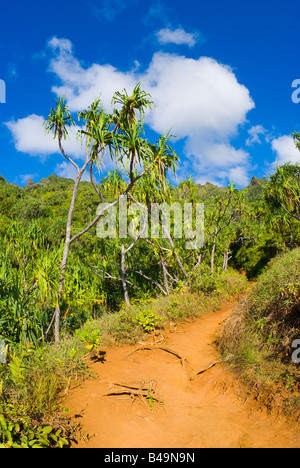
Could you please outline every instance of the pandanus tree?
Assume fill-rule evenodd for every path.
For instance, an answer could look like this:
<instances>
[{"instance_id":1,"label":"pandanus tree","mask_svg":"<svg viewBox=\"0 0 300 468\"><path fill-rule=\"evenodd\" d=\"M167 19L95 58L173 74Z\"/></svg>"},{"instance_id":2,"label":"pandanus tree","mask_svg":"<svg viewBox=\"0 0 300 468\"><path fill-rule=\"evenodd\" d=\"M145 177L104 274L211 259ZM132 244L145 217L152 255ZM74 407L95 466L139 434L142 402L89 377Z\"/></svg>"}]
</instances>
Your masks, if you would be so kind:
<instances>
[{"instance_id":1,"label":"pandanus tree","mask_svg":"<svg viewBox=\"0 0 300 468\"><path fill-rule=\"evenodd\" d=\"M278 167L275 173L270 178L268 186L266 187L265 198L268 204L271 209L277 211L280 209L287 214L296 220L300 222L300 164L295 164L287 163L282 166Z\"/></svg>"},{"instance_id":2,"label":"pandanus tree","mask_svg":"<svg viewBox=\"0 0 300 468\"><path fill-rule=\"evenodd\" d=\"M146 110L152 109L153 103L151 97L137 84L130 96L125 89L122 93L116 92L112 101L114 108L112 112L108 113L102 108L100 100L96 99L89 108L78 113L78 118L82 125L77 135L85 142L86 156L84 164L80 167L65 151L63 144L67 138L70 129L75 123L67 106L64 98L59 98L45 123L46 131L53 132L54 136L58 141L59 148L62 154L76 170L77 174L74 185L67 221L64 248L60 269L60 275L57 296L57 302L52 320L47 331L51 329L54 320L55 323L55 340L58 344L60 337L60 310L64 287L64 283L70 248L73 242L96 225L107 210L118 204L144 175L159 171L159 174L163 174L166 168L174 167L177 157L174 152L162 155L157 145L151 145L144 136L144 128L143 121ZM72 235L72 221L79 185L83 175L89 166L91 182L101 201L105 201L103 195L95 182L93 171L95 164L99 169L107 152L109 152L114 163L121 168L126 169L129 181L117 198L108 205L104 205L90 223L78 233Z\"/></svg>"},{"instance_id":3,"label":"pandanus tree","mask_svg":"<svg viewBox=\"0 0 300 468\"><path fill-rule=\"evenodd\" d=\"M227 241L224 247L224 255L225 253L223 268L227 268L228 263L229 247L231 242L234 238L242 202L240 193L235 188L233 184L230 184L223 196L213 198L213 205L207 216L208 234L212 244L210 256L211 270L213 272L215 268L215 258L218 242L221 236Z\"/></svg>"}]
</instances>

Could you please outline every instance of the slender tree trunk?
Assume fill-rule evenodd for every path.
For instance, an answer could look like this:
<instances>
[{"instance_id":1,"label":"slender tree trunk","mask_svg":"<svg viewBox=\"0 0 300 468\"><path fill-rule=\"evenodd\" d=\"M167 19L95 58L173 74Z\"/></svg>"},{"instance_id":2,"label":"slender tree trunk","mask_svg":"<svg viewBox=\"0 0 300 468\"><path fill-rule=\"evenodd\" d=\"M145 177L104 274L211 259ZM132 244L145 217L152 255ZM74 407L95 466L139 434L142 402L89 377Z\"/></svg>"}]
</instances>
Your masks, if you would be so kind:
<instances>
[{"instance_id":1,"label":"slender tree trunk","mask_svg":"<svg viewBox=\"0 0 300 468\"><path fill-rule=\"evenodd\" d=\"M121 249L121 266L120 271L123 289L125 302L127 306L130 306L130 303L128 291L126 279L126 268L125 264L126 260L126 256L124 244L122 244Z\"/></svg>"},{"instance_id":2,"label":"slender tree trunk","mask_svg":"<svg viewBox=\"0 0 300 468\"><path fill-rule=\"evenodd\" d=\"M57 303L54 316L55 318L55 332L54 330L55 338L55 342L59 344L60 338L60 312L62 296L64 285L65 274L67 265L70 247L72 219L79 185L82 175L85 169L82 169L78 174L74 184L72 197L68 215L66 230L66 234L64 250L60 270L60 275L58 289Z\"/></svg>"},{"instance_id":3,"label":"slender tree trunk","mask_svg":"<svg viewBox=\"0 0 300 468\"><path fill-rule=\"evenodd\" d=\"M227 272L228 268L229 254L229 249L226 249L224 252L223 268L222 269L223 272Z\"/></svg>"},{"instance_id":4,"label":"slender tree trunk","mask_svg":"<svg viewBox=\"0 0 300 468\"><path fill-rule=\"evenodd\" d=\"M217 237L218 232L217 231L217 227L215 230L213 242L213 245L211 253L211 271L214 272L214 263L216 247Z\"/></svg>"},{"instance_id":5,"label":"slender tree trunk","mask_svg":"<svg viewBox=\"0 0 300 468\"><path fill-rule=\"evenodd\" d=\"M166 267L165 263L161 257L161 263L163 275L163 281L165 290L168 296L169 292L169 287L167 275Z\"/></svg>"}]
</instances>

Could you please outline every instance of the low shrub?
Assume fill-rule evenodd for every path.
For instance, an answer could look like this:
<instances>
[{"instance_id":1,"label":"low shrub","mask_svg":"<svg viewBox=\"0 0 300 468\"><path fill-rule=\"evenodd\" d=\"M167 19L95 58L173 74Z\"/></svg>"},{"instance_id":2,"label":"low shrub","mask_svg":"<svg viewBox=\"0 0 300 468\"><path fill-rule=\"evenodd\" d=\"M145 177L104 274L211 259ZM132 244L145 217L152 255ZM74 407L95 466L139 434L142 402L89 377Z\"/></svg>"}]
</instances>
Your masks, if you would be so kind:
<instances>
[{"instance_id":1,"label":"low shrub","mask_svg":"<svg viewBox=\"0 0 300 468\"><path fill-rule=\"evenodd\" d=\"M253 329L257 331L271 352L277 355L281 353L288 357L290 356L292 341L300 335L300 249L295 249L276 258L262 274L250 295L246 307L246 319Z\"/></svg>"},{"instance_id":2,"label":"low shrub","mask_svg":"<svg viewBox=\"0 0 300 468\"><path fill-rule=\"evenodd\" d=\"M68 445L68 441L72 436L73 429L68 418L62 417L60 405L62 393L74 383L90 374L82 357L86 351L85 347L81 346L80 341L69 338L61 341L61 346L47 345L36 348L31 346L23 347L19 346L9 353L8 359L5 364L0 364L0 446L7 448L62 447Z\"/></svg>"}]
</instances>

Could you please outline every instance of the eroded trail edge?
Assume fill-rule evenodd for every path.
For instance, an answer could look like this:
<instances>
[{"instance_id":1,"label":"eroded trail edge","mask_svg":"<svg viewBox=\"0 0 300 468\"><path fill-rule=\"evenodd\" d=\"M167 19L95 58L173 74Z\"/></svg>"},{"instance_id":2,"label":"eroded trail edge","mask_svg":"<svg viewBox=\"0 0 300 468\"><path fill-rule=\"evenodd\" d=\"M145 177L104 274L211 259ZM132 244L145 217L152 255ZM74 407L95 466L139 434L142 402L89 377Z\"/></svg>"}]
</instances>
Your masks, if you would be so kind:
<instances>
[{"instance_id":1,"label":"eroded trail edge","mask_svg":"<svg viewBox=\"0 0 300 468\"><path fill-rule=\"evenodd\" d=\"M234 310L236 303L227 303L218 311L209 313L191 323L183 323L165 333L158 344L151 336L147 342L131 346L113 347L106 349L105 361L91 364L91 368L98 378L88 380L80 387L70 392L66 404L70 409L72 417L81 423L83 437L74 447L85 448L268 448L291 448L300 446L300 440L295 428L285 420L271 417L253 401L243 401L237 394L236 390L240 384L225 368L217 353L214 341L222 323Z\"/></svg>"}]
</instances>

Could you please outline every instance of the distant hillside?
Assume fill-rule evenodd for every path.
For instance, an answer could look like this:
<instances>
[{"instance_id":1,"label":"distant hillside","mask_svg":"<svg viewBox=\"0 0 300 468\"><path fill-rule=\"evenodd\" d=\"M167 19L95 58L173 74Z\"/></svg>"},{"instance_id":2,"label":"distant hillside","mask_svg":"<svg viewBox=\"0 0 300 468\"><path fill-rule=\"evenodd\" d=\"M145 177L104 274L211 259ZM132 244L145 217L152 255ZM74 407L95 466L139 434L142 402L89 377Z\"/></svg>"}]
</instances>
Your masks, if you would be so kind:
<instances>
[{"instance_id":1,"label":"distant hillside","mask_svg":"<svg viewBox=\"0 0 300 468\"><path fill-rule=\"evenodd\" d=\"M57 218L66 217L68 210L74 182L72 179L63 178L52 174L48 177L35 184L31 179L25 188L6 182L4 178L0 175L0 206L1 214L11 219L21 218L26 219L49 218L47 217ZM81 182L76 206L75 217L81 221L88 219L91 214L95 212L95 208L99 203L99 199L92 186L89 182ZM205 203L209 202L212 197L221 195L225 192L226 188L216 186L208 182L204 185L196 184L195 185L197 191L196 195L198 199ZM261 197L262 192L267 182L267 178L261 179L253 177L248 187L242 190L249 202L253 202ZM177 198L184 200L189 198L190 192L189 188L177 187L173 189Z\"/></svg>"},{"instance_id":2,"label":"distant hillside","mask_svg":"<svg viewBox=\"0 0 300 468\"><path fill-rule=\"evenodd\" d=\"M249 186L242 190L249 202L255 201L256 200L261 197L263 191L265 187L268 182L267 178L259 179L254 176L253 177L249 185Z\"/></svg>"}]
</instances>

